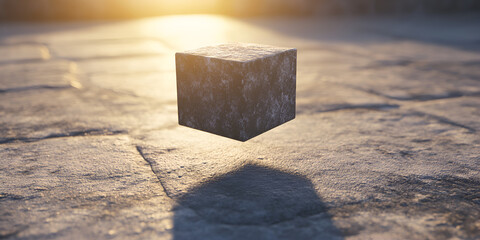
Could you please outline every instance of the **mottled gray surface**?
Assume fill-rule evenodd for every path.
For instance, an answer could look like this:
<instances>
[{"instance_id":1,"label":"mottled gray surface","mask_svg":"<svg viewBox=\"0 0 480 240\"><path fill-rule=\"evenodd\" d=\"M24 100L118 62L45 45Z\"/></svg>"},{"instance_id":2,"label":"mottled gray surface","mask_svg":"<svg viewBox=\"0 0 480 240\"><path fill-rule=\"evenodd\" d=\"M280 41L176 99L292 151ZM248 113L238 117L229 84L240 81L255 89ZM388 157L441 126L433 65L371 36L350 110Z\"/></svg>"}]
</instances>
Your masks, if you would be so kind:
<instances>
[{"instance_id":1,"label":"mottled gray surface","mask_svg":"<svg viewBox=\"0 0 480 240\"><path fill-rule=\"evenodd\" d=\"M217 16L176 16L116 22L84 23L0 23L0 193L0 239L372 239L460 239L475 240L480 238L480 47L479 15L437 17L322 19L235 19ZM276 46L294 46L298 48L297 97L296 119L249 140L241 142L178 125L174 52L226 42L253 42Z\"/></svg>"},{"instance_id":2,"label":"mottled gray surface","mask_svg":"<svg viewBox=\"0 0 480 240\"><path fill-rule=\"evenodd\" d=\"M264 45L241 43L230 43L196 49L176 54L177 92L179 124L238 140L245 141L286 122L295 118L296 74L296 49L282 48Z\"/></svg>"}]
</instances>

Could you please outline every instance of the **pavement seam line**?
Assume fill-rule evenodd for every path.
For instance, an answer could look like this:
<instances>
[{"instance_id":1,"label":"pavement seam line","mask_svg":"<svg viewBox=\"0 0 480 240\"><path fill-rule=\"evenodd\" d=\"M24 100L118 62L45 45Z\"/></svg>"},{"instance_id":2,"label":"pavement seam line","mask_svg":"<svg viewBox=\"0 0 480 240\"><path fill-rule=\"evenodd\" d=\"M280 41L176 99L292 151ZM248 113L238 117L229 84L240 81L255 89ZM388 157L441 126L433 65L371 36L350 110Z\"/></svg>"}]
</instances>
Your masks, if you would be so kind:
<instances>
[{"instance_id":1,"label":"pavement seam line","mask_svg":"<svg viewBox=\"0 0 480 240\"><path fill-rule=\"evenodd\" d=\"M42 85L36 85L32 86L29 86L12 88L0 89L0 93L20 92L24 91L37 90L41 89L56 90L62 90L72 88L72 86L70 85L60 86Z\"/></svg>"},{"instance_id":2,"label":"pavement seam line","mask_svg":"<svg viewBox=\"0 0 480 240\"><path fill-rule=\"evenodd\" d=\"M403 103L408 102L426 102L438 100L448 99L452 99L464 97L475 97L480 96L480 92L467 92L459 91L451 92L444 96L440 95L423 95L407 97L397 97L382 93L373 89L365 88L356 86L349 84L339 84L339 85L360 91L380 97L387 100L391 100L398 101Z\"/></svg>"},{"instance_id":3,"label":"pavement seam line","mask_svg":"<svg viewBox=\"0 0 480 240\"><path fill-rule=\"evenodd\" d=\"M441 123L456 127L462 128L467 130L471 133L476 133L476 129L473 128L456 122L445 117L435 115L423 112L417 111L412 111L412 114L419 116L421 116L435 120Z\"/></svg>"},{"instance_id":4,"label":"pavement seam line","mask_svg":"<svg viewBox=\"0 0 480 240\"><path fill-rule=\"evenodd\" d=\"M27 226L23 226L19 229L15 230L15 231L4 234L0 234L0 239L8 239L13 237L17 237L19 233L27 229L29 227Z\"/></svg>"},{"instance_id":5,"label":"pavement seam line","mask_svg":"<svg viewBox=\"0 0 480 240\"><path fill-rule=\"evenodd\" d=\"M153 167L153 163L147 159L147 158L143 152L142 147L137 145L138 146L135 146L137 151L143 159L145 161L149 164L150 167L153 174L155 175L164 191L167 197L169 197L170 199L174 199L170 195L165 187L163 182L159 176L156 173Z\"/></svg>"},{"instance_id":6,"label":"pavement seam line","mask_svg":"<svg viewBox=\"0 0 480 240\"><path fill-rule=\"evenodd\" d=\"M48 135L44 137L32 138L25 137L23 138L0 138L0 144L6 144L15 142L19 142L26 143L35 142L43 140L58 138L74 137L91 136L106 136L126 134L126 131L122 130L116 130L112 131L101 129L85 129L87 130L78 131L74 131L65 133L53 134Z\"/></svg>"},{"instance_id":7,"label":"pavement seam line","mask_svg":"<svg viewBox=\"0 0 480 240\"><path fill-rule=\"evenodd\" d=\"M335 107L329 109L323 110L310 110L312 109L304 110L298 110L297 114L309 114L322 113L333 112L349 110L355 110L359 109L368 110L374 110L379 111L384 110L397 109L401 106L397 104L363 104L361 105L346 105Z\"/></svg>"}]
</instances>

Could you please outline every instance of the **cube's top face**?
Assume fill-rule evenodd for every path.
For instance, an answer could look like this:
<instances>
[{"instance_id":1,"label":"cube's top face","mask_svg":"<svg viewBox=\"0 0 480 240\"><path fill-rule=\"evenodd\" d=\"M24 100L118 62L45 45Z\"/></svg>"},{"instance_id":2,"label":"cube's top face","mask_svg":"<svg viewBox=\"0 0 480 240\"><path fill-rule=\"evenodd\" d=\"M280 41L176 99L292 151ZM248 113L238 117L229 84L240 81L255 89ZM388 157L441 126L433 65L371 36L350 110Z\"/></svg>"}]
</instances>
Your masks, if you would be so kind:
<instances>
[{"instance_id":1,"label":"cube's top face","mask_svg":"<svg viewBox=\"0 0 480 240\"><path fill-rule=\"evenodd\" d=\"M257 59L266 57L270 56L290 50L294 50L296 49L288 48L276 47L265 45L254 44L246 43L231 43L227 44L223 44L215 46L203 47L198 49L181 52L183 54L187 54L209 58L213 58L230 61L245 62L252 61Z\"/></svg>"}]
</instances>

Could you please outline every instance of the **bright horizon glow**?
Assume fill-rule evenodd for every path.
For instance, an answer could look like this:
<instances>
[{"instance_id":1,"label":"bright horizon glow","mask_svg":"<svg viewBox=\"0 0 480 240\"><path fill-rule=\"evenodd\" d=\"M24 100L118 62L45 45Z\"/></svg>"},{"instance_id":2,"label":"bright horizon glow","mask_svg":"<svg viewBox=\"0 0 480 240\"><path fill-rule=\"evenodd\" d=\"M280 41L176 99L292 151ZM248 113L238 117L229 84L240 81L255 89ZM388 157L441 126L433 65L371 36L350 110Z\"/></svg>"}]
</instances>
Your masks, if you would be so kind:
<instances>
[{"instance_id":1,"label":"bright horizon glow","mask_svg":"<svg viewBox=\"0 0 480 240\"><path fill-rule=\"evenodd\" d=\"M231 41L232 32L242 24L234 19L219 15L213 15L204 14L200 15L174 15L161 17L156 20L151 20L144 22L142 31L146 34L151 35L161 34L160 35L169 40L170 44L175 45L171 47L178 49L184 49L195 48L206 45L226 42Z\"/></svg>"},{"instance_id":2,"label":"bright horizon glow","mask_svg":"<svg viewBox=\"0 0 480 240\"><path fill-rule=\"evenodd\" d=\"M158 0L154 2L156 2L161 5L160 7L168 12L210 12L214 10L218 10L220 6L220 1L218 0L204 0L200 1L196 0L177 0L173 1L169 0L165 0L159 1Z\"/></svg>"},{"instance_id":3,"label":"bright horizon glow","mask_svg":"<svg viewBox=\"0 0 480 240\"><path fill-rule=\"evenodd\" d=\"M120 4L124 6L118 9L118 10L126 13L131 15L140 16L144 15L146 16L150 15L163 14L188 14L211 13L219 13L222 9L222 0L204 0L200 1L196 0L174 0L176 1L168 0L144 0L140 1L136 0L125 0Z\"/></svg>"}]
</instances>

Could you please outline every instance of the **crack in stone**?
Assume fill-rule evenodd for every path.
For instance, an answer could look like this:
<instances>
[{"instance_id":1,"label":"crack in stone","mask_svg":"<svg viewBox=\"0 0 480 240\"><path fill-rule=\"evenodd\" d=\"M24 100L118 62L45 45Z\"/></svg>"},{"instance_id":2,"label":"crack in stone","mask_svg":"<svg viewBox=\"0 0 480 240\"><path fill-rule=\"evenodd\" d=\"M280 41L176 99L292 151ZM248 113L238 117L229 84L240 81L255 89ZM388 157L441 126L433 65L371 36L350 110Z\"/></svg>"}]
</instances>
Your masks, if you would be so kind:
<instances>
[{"instance_id":1,"label":"crack in stone","mask_svg":"<svg viewBox=\"0 0 480 240\"><path fill-rule=\"evenodd\" d=\"M467 93L459 91L453 91L449 92L445 95L426 94L422 95L418 95L407 97L399 97L388 95L372 89L365 89L360 87L352 86L348 86L350 87L357 90L361 91L378 96L384 98L393 100L404 101L427 101L445 99L457 98L461 97L470 96L468 97L475 96L480 96L480 92L475 92Z\"/></svg>"},{"instance_id":2,"label":"crack in stone","mask_svg":"<svg viewBox=\"0 0 480 240\"><path fill-rule=\"evenodd\" d=\"M476 81L480 81L480 79L477 75L471 74L466 74L462 73L462 74L459 73L454 71L444 70L435 70L440 72L451 76L456 77L460 79L462 78L466 78L470 80Z\"/></svg>"},{"instance_id":3,"label":"crack in stone","mask_svg":"<svg viewBox=\"0 0 480 240\"><path fill-rule=\"evenodd\" d=\"M471 133L476 133L476 129L473 128L456 122L444 117L439 116L427 113L416 111L415 111L410 112L414 115L418 116L425 117L432 119L444 124L450 125L456 127L462 128L467 130Z\"/></svg>"},{"instance_id":4,"label":"crack in stone","mask_svg":"<svg viewBox=\"0 0 480 240\"><path fill-rule=\"evenodd\" d=\"M72 88L72 86L70 85L59 86L43 85L36 85L34 86L30 86L20 87L14 88L0 89L0 93L4 93L19 92L26 91L43 89L56 90L62 90Z\"/></svg>"},{"instance_id":5,"label":"crack in stone","mask_svg":"<svg viewBox=\"0 0 480 240\"><path fill-rule=\"evenodd\" d=\"M0 239L8 239L12 237L16 236L21 232L27 229L28 227L29 226L25 226L20 229L4 234L0 234Z\"/></svg>"},{"instance_id":6,"label":"crack in stone","mask_svg":"<svg viewBox=\"0 0 480 240\"><path fill-rule=\"evenodd\" d=\"M408 59L397 59L393 60L384 60L374 61L369 64L362 66L356 67L356 69L373 69L391 67L396 67L398 66L403 67L407 67L412 66L418 70L427 71L437 71L448 74L453 75L460 77L464 77L469 75L461 74L455 71L449 71L441 69L444 66L448 66L455 65L459 66L476 67L480 65L480 61L476 60L470 61L432 61L428 62L420 61L416 61ZM477 80L476 78L472 80Z\"/></svg>"},{"instance_id":7,"label":"crack in stone","mask_svg":"<svg viewBox=\"0 0 480 240\"><path fill-rule=\"evenodd\" d=\"M362 109L373 110L385 110L396 109L400 107L398 104L363 104L361 105L343 105L336 107L328 109L322 110L317 110L309 111L309 109L305 110L300 110L301 106L299 106L298 114L307 113L319 113L330 112L346 110Z\"/></svg>"},{"instance_id":8,"label":"crack in stone","mask_svg":"<svg viewBox=\"0 0 480 240\"><path fill-rule=\"evenodd\" d=\"M43 62L50 61L42 58L40 59L30 59L14 60L4 61L0 61L0 65L20 64L36 63L40 62Z\"/></svg>"},{"instance_id":9,"label":"crack in stone","mask_svg":"<svg viewBox=\"0 0 480 240\"><path fill-rule=\"evenodd\" d=\"M26 200L30 200L38 197L34 196L23 196L14 194L4 193L0 193L0 201L12 200L14 201L21 200L25 201Z\"/></svg>"},{"instance_id":10,"label":"crack in stone","mask_svg":"<svg viewBox=\"0 0 480 240\"><path fill-rule=\"evenodd\" d=\"M364 66L358 67L356 68L359 69L378 69L388 67L394 67L399 66L406 67L415 63L414 61L406 59L402 59L398 60L386 60L374 61L374 62Z\"/></svg>"},{"instance_id":11,"label":"crack in stone","mask_svg":"<svg viewBox=\"0 0 480 240\"><path fill-rule=\"evenodd\" d=\"M368 212L376 214L381 213L391 213L413 217L424 215L432 215L437 214L437 219L443 219L445 223L438 225L433 225L432 233L438 236L433 239L442 239L452 234L456 236L454 228L460 230L461 238L471 239L471 237L476 236L480 233L480 228L475 224L480 212L478 207L480 202L479 187L479 183L478 179L469 179L451 176L437 176L413 175L403 176L394 174L390 174L383 177L388 182L382 186L376 186L376 192L382 197L371 197L367 199L359 201L345 203L330 207L331 213L338 219L350 219L359 213ZM369 223L359 223L360 230ZM342 232L350 232L350 229L340 228Z\"/></svg>"},{"instance_id":12,"label":"crack in stone","mask_svg":"<svg viewBox=\"0 0 480 240\"><path fill-rule=\"evenodd\" d=\"M145 161L148 163L153 173L157 178L167 197L170 197L168 198L173 199L171 195L169 193L165 187L163 182L159 176L156 173L153 167L153 162L150 161L144 154L141 146L136 146L136 149L137 151L144 160Z\"/></svg>"},{"instance_id":13,"label":"crack in stone","mask_svg":"<svg viewBox=\"0 0 480 240\"><path fill-rule=\"evenodd\" d=\"M114 130L112 131L104 129L86 129L88 130L74 131L65 133L61 133L51 134L44 137L32 138L24 137L26 138L0 138L0 144L5 144L15 142L21 142L26 143L39 141L48 139L57 138L73 137L82 136L105 136L125 134L128 133L124 130Z\"/></svg>"},{"instance_id":14,"label":"crack in stone","mask_svg":"<svg viewBox=\"0 0 480 240\"><path fill-rule=\"evenodd\" d=\"M437 38L431 39L423 37L418 38L418 37L409 36L404 33L397 33L379 29L377 28L363 28L364 31L370 33L374 35L383 36L390 38L393 40L410 41L415 42L424 41L432 43L436 45L442 45L463 50L474 51L478 51L479 47L478 40L472 40L459 42L459 41L451 39L443 39Z\"/></svg>"}]
</instances>

